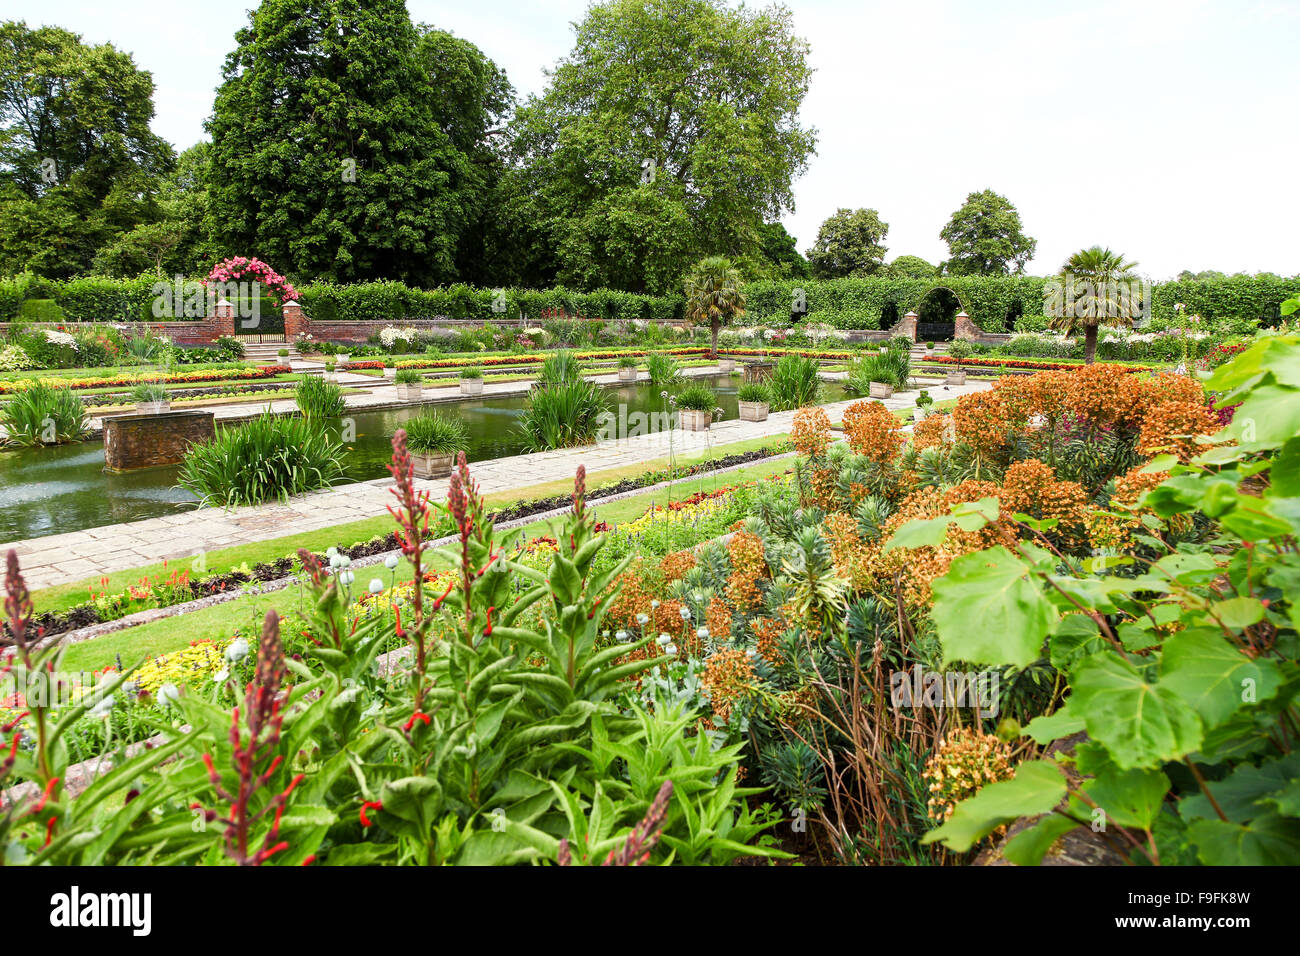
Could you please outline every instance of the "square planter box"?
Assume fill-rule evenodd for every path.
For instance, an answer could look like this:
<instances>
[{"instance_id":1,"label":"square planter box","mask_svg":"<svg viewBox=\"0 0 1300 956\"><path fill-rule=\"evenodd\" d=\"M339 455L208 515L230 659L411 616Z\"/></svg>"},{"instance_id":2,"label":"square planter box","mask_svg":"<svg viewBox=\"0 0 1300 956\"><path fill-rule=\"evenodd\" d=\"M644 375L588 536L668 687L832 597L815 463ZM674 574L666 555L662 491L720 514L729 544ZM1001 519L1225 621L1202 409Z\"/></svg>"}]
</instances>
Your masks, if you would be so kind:
<instances>
[{"instance_id":1,"label":"square planter box","mask_svg":"<svg viewBox=\"0 0 1300 956\"><path fill-rule=\"evenodd\" d=\"M869 389L869 397L875 399L884 399L892 397L893 393L893 388L890 384L875 382L871 382Z\"/></svg>"},{"instance_id":2,"label":"square planter box","mask_svg":"<svg viewBox=\"0 0 1300 956\"><path fill-rule=\"evenodd\" d=\"M324 381L337 383L338 379L338 375L337 371L328 371L328 370L323 373Z\"/></svg>"},{"instance_id":3,"label":"square planter box","mask_svg":"<svg viewBox=\"0 0 1300 956\"><path fill-rule=\"evenodd\" d=\"M739 401L739 420L753 422L761 422L767 420L770 408L769 403Z\"/></svg>"},{"instance_id":4,"label":"square planter box","mask_svg":"<svg viewBox=\"0 0 1300 956\"><path fill-rule=\"evenodd\" d=\"M396 368L383 368L383 378L388 381L391 381L395 380L396 372Z\"/></svg>"},{"instance_id":5,"label":"square planter box","mask_svg":"<svg viewBox=\"0 0 1300 956\"><path fill-rule=\"evenodd\" d=\"M475 396L482 394L484 383L482 379L460 379L459 381L461 394Z\"/></svg>"},{"instance_id":6,"label":"square planter box","mask_svg":"<svg viewBox=\"0 0 1300 956\"><path fill-rule=\"evenodd\" d=\"M428 479L434 479L448 477L451 472L455 453L420 453L412 452L412 460L416 477Z\"/></svg>"},{"instance_id":7,"label":"square planter box","mask_svg":"<svg viewBox=\"0 0 1300 956\"><path fill-rule=\"evenodd\" d=\"M736 359L719 359L718 362L720 371L727 373L734 371L736 366Z\"/></svg>"},{"instance_id":8,"label":"square planter box","mask_svg":"<svg viewBox=\"0 0 1300 956\"><path fill-rule=\"evenodd\" d=\"M135 403L135 411L140 414L159 414L170 411L170 401Z\"/></svg>"},{"instance_id":9,"label":"square planter box","mask_svg":"<svg viewBox=\"0 0 1300 956\"><path fill-rule=\"evenodd\" d=\"M622 383L633 383L637 381L638 370L635 368L620 368L618 370L618 380Z\"/></svg>"},{"instance_id":10,"label":"square planter box","mask_svg":"<svg viewBox=\"0 0 1300 956\"><path fill-rule=\"evenodd\" d=\"M348 364L350 357L350 353L338 353L335 357L337 365L342 366Z\"/></svg>"},{"instance_id":11,"label":"square planter box","mask_svg":"<svg viewBox=\"0 0 1300 956\"><path fill-rule=\"evenodd\" d=\"M946 376L945 384L950 385L966 385L966 373L964 369L959 371L949 371Z\"/></svg>"},{"instance_id":12,"label":"square planter box","mask_svg":"<svg viewBox=\"0 0 1300 956\"><path fill-rule=\"evenodd\" d=\"M712 412L682 409L678 413L680 427L684 430L697 431L708 430L713 420Z\"/></svg>"},{"instance_id":13,"label":"square planter box","mask_svg":"<svg viewBox=\"0 0 1300 956\"><path fill-rule=\"evenodd\" d=\"M422 396L422 385L418 384L404 384L396 384L397 397L402 401L419 401Z\"/></svg>"}]
</instances>

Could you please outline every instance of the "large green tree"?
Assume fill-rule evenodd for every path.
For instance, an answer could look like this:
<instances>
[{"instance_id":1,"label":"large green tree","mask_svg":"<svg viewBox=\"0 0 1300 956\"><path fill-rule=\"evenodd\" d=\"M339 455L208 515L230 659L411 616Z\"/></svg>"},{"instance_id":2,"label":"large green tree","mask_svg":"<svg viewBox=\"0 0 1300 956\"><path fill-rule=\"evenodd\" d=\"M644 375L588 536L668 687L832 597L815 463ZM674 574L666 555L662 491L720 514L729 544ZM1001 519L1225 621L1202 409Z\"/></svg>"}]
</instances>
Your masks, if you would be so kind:
<instances>
[{"instance_id":1,"label":"large green tree","mask_svg":"<svg viewBox=\"0 0 1300 956\"><path fill-rule=\"evenodd\" d=\"M0 272L27 270L56 278L87 270L98 248L113 235L158 217L154 194L158 177L167 172L174 159L171 147L151 132L153 82L150 74L137 68L131 57L108 44L88 46L76 34L54 27L29 28L24 21L0 23Z\"/></svg>"},{"instance_id":2,"label":"large green tree","mask_svg":"<svg viewBox=\"0 0 1300 956\"><path fill-rule=\"evenodd\" d=\"M877 210L864 208L853 210L841 208L821 224L815 244L806 254L815 276L822 278L871 275L879 271L888 247L882 245L890 226L881 220Z\"/></svg>"},{"instance_id":3,"label":"large green tree","mask_svg":"<svg viewBox=\"0 0 1300 956\"><path fill-rule=\"evenodd\" d=\"M745 314L746 300L739 271L727 257L713 256L698 261L685 278L683 289L686 300L685 315L689 322L709 325L711 333L711 357L717 358L717 341L720 328Z\"/></svg>"},{"instance_id":4,"label":"large green tree","mask_svg":"<svg viewBox=\"0 0 1300 956\"><path fill-rule=\"evenodd\" d=\"M469 43L412 24L402 0L370 0L362 4L333 0L265 0L236 35L237 47L228 57L208 128L212 138L208 207L210 231L221 252L257 256L296 276L347 281L389 277L427 286L459 278L463 250L474 247L467 234L480 227L489 187L484 169L493 162L484 140L510 95L501 72Z\"/></svg>"},{"instance_id":5,"label":"large green tree","mask_svg":"<svg viewBox=\"0 0 1300 956\"><path fill-rule=\"evenodd\" d=\"M949 246L950 256L944 270L953 274L978 274L983 275L1023 273L1036 248L1036 240L1024 235L1019 214L1015 207L1006 197L987 189L969 194L963 206L954 212L948 223L941 231L940 236Z\"/></svg>"},{"instance_id":6,"label":"large green tree","mask_svg":"<svg viewBox=\"0 0 1300 956\"><path fill-rule=\"evenodd\" d=\"M759 258L763 226L793 207L791 183L804 171L814 146L814 132L800 125L797 112L809 85L808 45L794 33L789 11L777 5L763 9L732 8L720 0L612 0L592 6L577 27L574 48L554 69L548 89L520 109L513 127L512 170L501 192L509 231L517 239L522 280L662 293L671 292L690 263L706 253L724 253L735 258Z\"/></svg>"}]
</instances>

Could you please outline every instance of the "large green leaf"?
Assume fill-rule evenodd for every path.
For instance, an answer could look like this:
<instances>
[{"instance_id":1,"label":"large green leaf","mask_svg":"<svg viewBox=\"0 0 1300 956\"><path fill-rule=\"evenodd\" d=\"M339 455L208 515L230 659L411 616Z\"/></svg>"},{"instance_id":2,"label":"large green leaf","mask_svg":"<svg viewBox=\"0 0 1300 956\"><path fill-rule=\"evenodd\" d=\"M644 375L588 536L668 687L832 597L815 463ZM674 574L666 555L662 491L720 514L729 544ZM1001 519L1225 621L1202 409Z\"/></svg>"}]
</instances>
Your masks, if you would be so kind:
<instances>
[{"instance_id":1,"label":"large green leaf","mask_svg":"<svg viewBox=\"0 0 1300 956\"><path fill-rule=\"evenodd\" d=\"M954 851L964 852L994 829L1021 816L1047 813L1057 806L1066 793L1066 781L1059 767L1053 761L1037 760L1020 764L1013 779L986 785L973 797L959 803L948 821L923 837L923 844L941 842Z\"/></svg>"},{"instance_id":2,"label":"large green leaf","mask_svg":"<svg viewBox=\"0 0 1300 956\"><path fill-rule=\"evenodd\" d=\"M1207 728L1218 726L1244 704L1272 698L1281 683L1281 675L1275 663L1267 659L1247 657L1220 634L1206 629L1191 629L1173 635L1165 641L1160 664L1160 685L1170 689L1194 708Z\"/></svg>"},{"instance_id":3,"label":"large green leaf","mask_svg":"<svg viewBox=\"0 0 1300 956\"><path fill-rule=\"evenodd\" d=\"M1083 660L1072 672L1071 713L1081 714L1091 737L1105 745L1119 768L1156 767L1166 761L1178 759L1200 747L1203 731L1196 712L1169 687L1149 682L1128 662L1112 651L1106 651Z\"/></svg>"},{"instance_id":4,"label":"large green leaf","mask_svg":"<svg viewBox=\"0 0 1300 956\"><path fill-rule=\"evenodd\" d=\"M1189 840L1196 846L1201 862L1213 866L1294 866L1300 858L1300 820L1267 813L1245 825L1216 819L1199 821L1188 827Z\"/></svg>"},{"instance_id":5,"label":"large green leaf","mask_svg":"<svg viewBox=\"0 0 1300 956\"><path fill-rule=\"evenodd\" d=\"M963 661L975 664L1027 666L1039 658L1044 641L1058 622L1058 612L1043 595L1027 564L1004 547L1000 547L961 556L953 561L947 573L933 582L934 608L932 613L943 649L944 662Z\"/></svg>"},{"instance_id":6,"label":"large green leaf","mask_svg":"<svg viewBox=\"0 0 1300 956\"><path fill-rule=\"evenodd\" d=\"M1240 764L1227 777L1205 784L1219 809L1231 822L1244 823L1268 811L1267 803L1277 805L1284 812L1295 807L1289 800L1292 791L1300 777L1300 751L1294 751L1289 754L1256 766L1252 764ZM1179 812L1184 820L1207 819L1218 819L1218 812L1205 794L1197 792L1183 798L1178 805Z\"/></svg>"}]
</instances>

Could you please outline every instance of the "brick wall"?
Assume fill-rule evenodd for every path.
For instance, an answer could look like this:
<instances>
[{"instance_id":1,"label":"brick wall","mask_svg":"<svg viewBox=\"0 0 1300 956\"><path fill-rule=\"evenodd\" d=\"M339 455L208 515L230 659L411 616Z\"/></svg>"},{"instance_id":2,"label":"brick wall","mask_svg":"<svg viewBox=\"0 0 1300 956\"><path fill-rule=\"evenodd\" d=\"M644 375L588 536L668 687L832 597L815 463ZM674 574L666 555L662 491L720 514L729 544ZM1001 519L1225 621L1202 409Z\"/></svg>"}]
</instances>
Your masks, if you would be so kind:
<instances>
[{"instance_id":1,"label":"brick wall","mask_svg":"<svg viewBox=\"0 0 1300 956\"><path fill-rule=\"evenodd\" d=\"M191 444L212 440L215 434L214 413L197 410L186 410L155 414L137 414L104 418L105 464L109 471L119 472L180 463Z\"/></svg>"},{"instance_id":2,"label":"brick wall","mask_svg":"<svg viewBox=\"0 0 1300 956\"><path fill-rule=\"evenodd\" d=\"M142 322L122 323L132 329L149 330L156 334L166 336L181 346L193 346L211 343L208 327L208 320L195 320L191 321ZM66 329L73 330L86 324L65 322L66 323L21 323L22 329ZM11 323L0 323L0 337L6 336L11 327Z\"/></svg>"}]
</instances>

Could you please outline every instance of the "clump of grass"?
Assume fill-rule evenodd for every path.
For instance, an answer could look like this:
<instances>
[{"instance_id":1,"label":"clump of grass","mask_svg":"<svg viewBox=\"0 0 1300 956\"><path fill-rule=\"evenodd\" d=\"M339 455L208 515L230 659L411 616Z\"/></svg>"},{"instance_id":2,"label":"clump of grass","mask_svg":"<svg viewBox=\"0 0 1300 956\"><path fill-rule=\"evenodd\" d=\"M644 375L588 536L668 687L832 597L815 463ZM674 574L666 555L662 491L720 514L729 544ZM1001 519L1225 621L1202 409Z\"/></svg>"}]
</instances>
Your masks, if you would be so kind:
<instances>
[{"instance_id":1,"label":"clump of grass","mask_svg":"<svg viewBox=\"0 0 1300 956\"><path fill-rule=\"evenodd\" d=\"M341 417L346 409L346 405L340 385L315 376L306 376L298 384L295 391L295 401L304 418L312 420L336 419Z\"/></svg>"},{"instance_id":2,"label":"clump of grass","mask_svg":"<svg viewBox=\"0 0 1300 956\"><path fill-rule=\"evenodd\" d=\"M559 384L581 378L585 369L585 365L579 361L574 353L568 350L561 349L547 356L542 365L538 375L538 384L549 385Z\"/></svg>"},{"instance_id":3,"label":"clump of grass","mask_svg":"<svg viewBox=\"0 0 1300 956\"><path fill-rule=\"evenodd\" d=\"M679 362L669 354L655 352L648 355L646 361L647 368L651 385L655 388L662 389L675 387L682 381L682 370Z\"/></svg>"},{"instance_id":4,"label":"clump of grass","mask_svg":"<svg viewBox=\"0 0 1300 956\"><path fill-rule=\"evenodd\" d=\"M737 392L739 401L745 402L770 403L770 393L765 383L761 382L745 382L740 385Z\"/></svg>"},{"instance_id":5,"label":"clump of grass","mask_svg":"<svg viewBox=\"0 0 1300 956\"><path fill-rule=\"evenodd\" d=\"M137 404L152 403L168 401L169 393L163 385L156 383L140 383L132 388L129 393L132 400Z\"/></svg>"},{"instance_id":6,"label":"clump of grass","mask_svg":"<svg viewBox=\"0 0 1300 956\"><path fill-rule=\"evenodd\" d=\"M702 384L697 383L686 386L675 395L676 405L679 409L699 411L704 411L712 413L717 406L717 397L713 390Z\"/></svg>"},{"instance_id":7,"label":"clump of grass","mask_svg":"<svg viewBox=\"0 0 1300 956\"><path fill-rule=\"evenodd\" d=\"M28 447L56 444L82 440L87 430L87 416L82 401L68 388L54 388L47 384L38 382L13 394L0 412L0 424L4 425L7 435L5 441L10 444Z\"/></svg>"},{"instance_id":8,"label":"clump of grass","mask_svg":"<svg viewBox=\"0 0 1300 956\"><path fill-rule=\"evenodd\" d=\"M538 451L589 445L594 443L600 431L602 415L608 413L611 401L610 397L599 385L582 378L577 378L533 388L529 395L528 404L518 422L530 450Z\"/></svg>"},{"instance_id":9,"label":"clump of grass","mask_svg":"<svg viewBox=\"0 0 1300 956\"><path fill-rule=\"evenodd\" d=\"M845 390L852 394L868 394L872 382L887 384L897 388L906 388L910 375L910 353L901 350L889 349L883 353L863 356L850 361L848 369L848 375L843 383Z\"/></svg>"},{"instance_id":10,"label":"clump of grass","mask_svg":"<svg viewBox=\"0 0 1300 956\"><path fill-rule=\"evenodd\" d=\"M619 368L629 369L635 369L638 363L636 357L625 355L619 358L617 364Z\"/></svg>"},{"instance_id":11,"label":"clump of grass","mask_svg":"<svg viewBox=\"0 0 1300 956\"><path fill-rule=\"evenodd\" d=\"M797 355L785 355L780 358L768 383L771 409L775 411L784 411L812 406L816 404L821 391L818 360Z\"/></svg>"},{"instance_id":12,"label":"clump of grass","mask_svg":"<svg viewBox=\"0 0 1300 956\"><path fill-rule=\"evenodd\" d=\"M181 467L179 485L198 497L203 504L230 506L254 504L276 499L284 501L290 497L330 486L342 476L342 445L322 427L305 419L275 416L268 411L245 424L220 428L213 440L190 447Z\"/></svg>"},{"instance_id":13,"label":"clump of grass","mask_svg":"<svg viewBox=\"0 0 1300 956\"><path fill-rule=\"evenodd\" d=\"M459 370L458 376L460 379L471 380L483 379L483 373L481 368L477 366L469 366Z\"/></svg>"},{"instance_id":14,"label":"clump of grass","mask_svg":"<svg viewBox=\"0 0 1300 956\"><path fill-rule=\"evenodd\" d=\"M396 384L411 385L420 385L423 381L423 375L418 369L412 368L404 368L396 370L394 380Z\"/></svg>"},{"instance_id":15,"label":"clump of grass","mask_svg":"<svg viewBox=\"0 0 1300 956\"><path fill-rule=\"evenodd\" d=\"M435 410L430 410L406 421L403 426L407 436L407 446L411 451L426 454L444 454L457 452L465 448L468 443L468 432L462 420L446 416Z\"/></svg>"}]
</instances>

